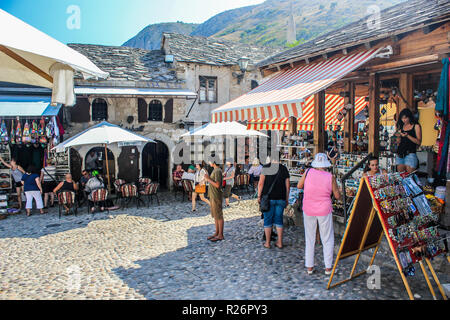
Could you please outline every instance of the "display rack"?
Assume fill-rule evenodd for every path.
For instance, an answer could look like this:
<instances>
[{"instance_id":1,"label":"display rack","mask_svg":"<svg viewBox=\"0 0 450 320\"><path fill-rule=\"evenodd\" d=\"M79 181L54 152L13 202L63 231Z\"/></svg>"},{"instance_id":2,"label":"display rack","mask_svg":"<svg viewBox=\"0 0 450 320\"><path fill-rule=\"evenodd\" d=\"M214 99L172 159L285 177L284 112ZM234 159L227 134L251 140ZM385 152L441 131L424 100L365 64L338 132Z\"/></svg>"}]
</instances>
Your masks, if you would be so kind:
<instances>
[{"instance_id":1,"label":"display rack","mask_svg":"<svg viewBox=\"0 0 450 320\"><path fill-rule=\"evenodd\" d=\"M50 151L49 154L49 158L55 159L55 178L59 181L64 181L66 173L70 173L70 158L69 151L67 150L63 152Z\"/></svg>"},{"instance_id":2,"label":"display rack","mask_svg":"<svg viewBox=\"0 0 450 320\"><path fill-rule=\"evenodd\" d=\"M299 135L295 135L287 136L282 137L280 142L277 146L281 153L280 162L285 165L288 169L291 176L297 178L301 177L305 170L305 169L309 167L313 159L312 158L313 150L314 146L310 144L307 138L306 134L300 133Z\"/></svg>"},{"instance_id":3,"label":"display rack","mask_svg":"<svg viewBox=\"0 0 450 320\"><path fill-rule=\"evenodd\" d=\"M7 212L9 195L8 194L12 187L12 182L10 169L1 163L0 164L0 214L6 214ZM6 162L10 162L11 158L10 150L8 145L3 145L3 143L0 147L0 155L4 160Z\"/></svg>"}]
</instances>

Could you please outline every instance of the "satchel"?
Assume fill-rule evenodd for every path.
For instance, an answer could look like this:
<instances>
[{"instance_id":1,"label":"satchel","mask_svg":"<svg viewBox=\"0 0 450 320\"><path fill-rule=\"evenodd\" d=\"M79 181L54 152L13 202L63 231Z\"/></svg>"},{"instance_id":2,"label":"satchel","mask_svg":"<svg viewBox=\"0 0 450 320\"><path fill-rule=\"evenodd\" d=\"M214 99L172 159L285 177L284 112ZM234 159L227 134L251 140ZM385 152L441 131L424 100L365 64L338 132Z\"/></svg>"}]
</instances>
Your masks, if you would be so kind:
<instances>
[{"instance_id":1,"label":"satchel","mask_svg":"<svg viewBox=\"0 0 450 320\"><path fill-rule=\"evenodd\" d=\"M262 212L266 212L270 210L270 203L269 194L270 194L272 190L280 172L281 172L281 167L278 172L267 193L268 194L263 195L260 200L260 205L259 205L261 213Z\"/></svg>"}]
</instances>

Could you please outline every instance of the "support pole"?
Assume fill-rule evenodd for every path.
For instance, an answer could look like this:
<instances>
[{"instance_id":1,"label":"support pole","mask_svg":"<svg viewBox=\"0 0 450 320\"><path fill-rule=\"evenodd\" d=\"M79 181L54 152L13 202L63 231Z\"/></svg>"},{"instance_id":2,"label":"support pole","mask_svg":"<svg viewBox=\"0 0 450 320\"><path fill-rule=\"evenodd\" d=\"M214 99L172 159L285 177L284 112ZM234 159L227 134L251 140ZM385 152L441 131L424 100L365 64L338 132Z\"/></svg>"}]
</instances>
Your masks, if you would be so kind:
<instances>
[{"instance_id":1,"label":"support pole","mask_svg":"<svg viewBox=\"0 0 450 320\"><path fill-rule=\"evenodd\" d=\"M349 92L349 97L344 99L344 106L348 104L352 105L351 109L347 111L344 122L344 148L345 152L353 152L353 146L351 143L352 138L353 140L354 130L355 105L355 85L352 81L347 84L347 92Z\"/></svg>"},{"instance_id":2,"label":"support pole","mask_svg":"<svg viewBox=\"0 0 450 320\"><path fill-rule=\"evenodd\" d=\"M319 153L324 152L325 148L325 107L325 91L323 90L318 93L314 95L314 136L315 154Z\"/></svg>"},{"instance_id":3,"label":"support pole","mask_svg":"<svg viewBox=\"0 0 450 320\"><path fill-rule=\"evenodd\" d=\"M111 191L111 189L110 184L111 186L110 179L109 166L108 157L108 153L107 146L105 143L105 153L106 167L108 183L108 190L109 194Z\"/></svg>"},{"instance_id":4,"label":"support pole","mask_svg":"<svg viewBox=\"0 0 450 320\"><path fill-rule=\"evenodd\" d=\"M380 143L379 134L380 127L379 122L380 118L379 101L380 97L379 78L379 74L371 74L369 80L369 135L369 148L368 152L373 154L376 158L379 154L379 147Z\"/></svg>"},{"instance_id":5,"label":"support pole","mask_svg":"<svg viewBox=\"0 0 450 320\"><path fill-rule=\"evenodd\" d=\"M431 264L430 260L427 258L425 258L425 260L430 270L435 281L438 286L439 290L440 291L442 295L444 300L447 300L447 297L443 288L436 274L432 265Z\"/></svg>"},{"instance_id":6,"label":"support pole","mask_svg":"<svg viewBox=\"0 0 450 320\"><path fill-rule=\"evenodd\" d=\"M408 108L412 111L414 99L413 84L413 78L412 74L406 73L402 73L401 75L400 73L399 83L399 87L400 91L404 98L405 98L406 102L402 99L400 97L399 102L399 111L404 110L402 109Z\"/></svg>"},{"instance_id":7,"label":"support pole","mask_svg":"<svg viewBox=\"0 0 450 320\"><path fill-rule=\"evenodd\" d=\"M424 275L424 277L426 281L432 295L434 300L437 300L436 296L430 281L428 275L428 274L423 264L423 262L421 259L419 262L421 268Z\"/></svg>"}]
</instances>

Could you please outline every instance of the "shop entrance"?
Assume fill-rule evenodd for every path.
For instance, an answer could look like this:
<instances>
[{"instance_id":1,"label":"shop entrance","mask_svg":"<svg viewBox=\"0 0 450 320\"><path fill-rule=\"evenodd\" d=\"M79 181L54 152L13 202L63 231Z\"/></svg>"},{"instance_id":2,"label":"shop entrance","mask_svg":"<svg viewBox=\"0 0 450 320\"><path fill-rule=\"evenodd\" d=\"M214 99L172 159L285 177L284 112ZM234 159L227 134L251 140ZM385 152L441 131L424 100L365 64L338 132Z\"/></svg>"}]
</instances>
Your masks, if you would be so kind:
<instances>
[{"instance_id":1,"label":"shop entrance","mask_svg":"<svg viewBox=\"0 0 450 320\"><path fill-rule=\"evenodd\" d=\"M82 159L80 155L76 149L70 148L70 171L72 175L73 180L75 181L79 181L81 177L82 165Z\"/></svg>"},{"instance_id":2,"label":"shop entrance","mask_svg":"<svg viewBox=\"0 0 450 320\"><path fill-rule=\"evenodd\" d=\"M105 152L105 147L96 147L89 150L85 157L85 167L88 171L97 170L107 179L106 174L107 172ZM115 159L114 155L111 150L108 149L108 160L109 170L111 182L115 181ZM90 161L92 157L96 160Z\"/></svg>"},{"instance_id":3,"label":"shop entrance","mask_svg":"<svg viewBox=\"0 0 450 320\"><path fill-rule=\"evenodd\" d=\"M15 144L11 146L11 158L14 158L21 167L26 170L30 165L35 166L36 172L40 172L43 166L44 154L44 148L39 144L34 144L29 146L23 145L19 145Z\"/></svg>"},{"instance_id":4,"label":"shop entrance","mask_svg":"<svg viewBox=\"0 0 450 320\"><path fill-rule=\"evenodd\" d=\"M168 172L169 152L168 148L164 143L160 141L156 141L156 143L148 143L144 148L142 152L142 176L150 178L153 181L159 182L161 188L166 189L168 188Z\"/></svg>"},{"instance_id":5,"label":"shop entrance","mask_svg":"<svg viewBox=\"0 0 450 320\"><path fill-rule=\"evenodd\" d=\"M120 155L118 159L118 170L119 168L118 177L120 179L124 179L128 183L133 183L138 182L140 172L139 171L139 161L140 156L137 147L133 146L124 146Z\"/></svg>"}]
</instances>

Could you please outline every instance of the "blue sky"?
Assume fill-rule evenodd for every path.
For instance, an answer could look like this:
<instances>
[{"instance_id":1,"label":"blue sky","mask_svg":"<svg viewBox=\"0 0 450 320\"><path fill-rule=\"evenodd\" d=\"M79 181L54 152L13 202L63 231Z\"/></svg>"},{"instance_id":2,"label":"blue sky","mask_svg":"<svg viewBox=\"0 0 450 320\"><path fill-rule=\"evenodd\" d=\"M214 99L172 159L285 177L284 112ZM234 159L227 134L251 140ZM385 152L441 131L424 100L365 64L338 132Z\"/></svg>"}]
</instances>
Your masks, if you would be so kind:
<instances>
[{"instance_id":1,"label":"blue sky","mask_svg":"<svg viewBox=\"0 0 450 320\"><path fill-rule=\"evenodd\" d=\"M64 43L82 43L112 45L121 45L140 31L149 24L180 21L192 23L201 23L218 13L227 10L244 6L258 4L264 2L263 0L167 0L163 1L151 0L0 0L0 8ZM76 13L78 7L80 15ZM72 11L67 12L70 7Z\"/></svg>"}]
</instances>

